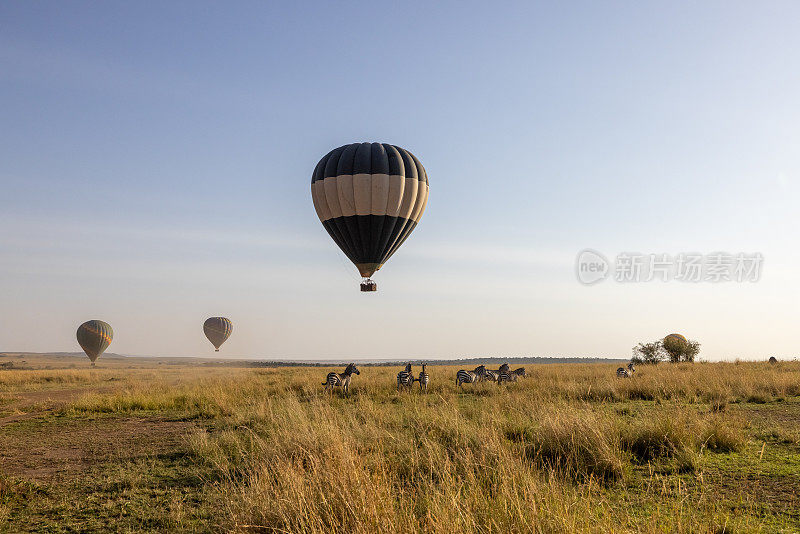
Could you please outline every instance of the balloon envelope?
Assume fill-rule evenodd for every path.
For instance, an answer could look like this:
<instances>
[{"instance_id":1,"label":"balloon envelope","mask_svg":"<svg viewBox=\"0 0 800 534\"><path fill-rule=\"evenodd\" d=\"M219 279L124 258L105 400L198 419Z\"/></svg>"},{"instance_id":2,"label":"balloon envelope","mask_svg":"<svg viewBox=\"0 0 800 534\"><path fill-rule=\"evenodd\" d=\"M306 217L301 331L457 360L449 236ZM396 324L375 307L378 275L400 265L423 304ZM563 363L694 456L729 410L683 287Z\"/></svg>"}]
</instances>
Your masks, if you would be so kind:
<instances>
[{"instance_id":1,"label":"balloon envelope","mask_svg":"<svg viewBox=\"0 0 800 534\"><path fill-rule=\"evenodd\" d=\"M78 342L91 361L93 363L109 346L113 338L113 329L108 323L98 320L91 320L81 324L77 331L77 338Z\"/></svg>"},{"instance_id":2,"label":"balloon envelope","mask_svg":"<svg viewBox=\"0 0 800 534\"><path fill-rule=\"evenodd\" d=\"M203 329L206 336L213 345L218 352L220 347L230 336L233 328L230 320L224 317L212 317L207 319L204 323Z\"/></svg>"},{"instance_id":3,"label":"balloon envelope","mask_svg":"<svg viewBox=\"0 0 800 534\"><path fill-rule=\"evenodd\" d=\"M312 198L318 217L329 234L344 253L357 267L362 277L369 278L386 262L409 236L420 220L427 204L429 188L425 169L416 157L405 149L385 143L357 143L342 146L331 151L318 162L312 177Z\"/></svg>"},{"instance_id":4,"label":"balloon envelope","mask_svg":"<svg viewBox=\"0 0 800 534\"><path fill-rule=\"evenodd\" d=\"M675 350L680 351L685 348L687 343L687 339L683 335L674 333L668 335L664 337L663 343L664 347L668 350Z\"/></svg>"},{"instance_id":5,"label":"balloon envelope","mask_svg":"<svg viewBox=\"0 0 800 534\"><path fill-rule=\"evenodd\" d=\"M681 343L685 343L688 341L687 340L683 335L675 333L674 333L667 335L664 339L665 341L669 341Z\"/></svg>"}]
</instances>

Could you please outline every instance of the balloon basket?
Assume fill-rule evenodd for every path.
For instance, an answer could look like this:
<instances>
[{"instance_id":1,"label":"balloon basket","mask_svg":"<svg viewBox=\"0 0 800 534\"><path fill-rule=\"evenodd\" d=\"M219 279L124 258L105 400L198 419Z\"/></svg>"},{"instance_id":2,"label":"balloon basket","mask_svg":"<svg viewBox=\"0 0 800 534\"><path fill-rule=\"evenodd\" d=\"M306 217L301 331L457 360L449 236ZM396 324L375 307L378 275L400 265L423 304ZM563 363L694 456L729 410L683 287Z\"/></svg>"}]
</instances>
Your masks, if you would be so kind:
<instances>
[{"instance_id":1,"label":"balloon basket","mask_svg":"<svg viewBox=\"0 0 800 534\"><path fill-rule=\"evenodd\" d=\"M361 282L360 287L361 292L373 292L377 291L377 284L370 279L366 279Z\"/></svg>"}]
</instances>

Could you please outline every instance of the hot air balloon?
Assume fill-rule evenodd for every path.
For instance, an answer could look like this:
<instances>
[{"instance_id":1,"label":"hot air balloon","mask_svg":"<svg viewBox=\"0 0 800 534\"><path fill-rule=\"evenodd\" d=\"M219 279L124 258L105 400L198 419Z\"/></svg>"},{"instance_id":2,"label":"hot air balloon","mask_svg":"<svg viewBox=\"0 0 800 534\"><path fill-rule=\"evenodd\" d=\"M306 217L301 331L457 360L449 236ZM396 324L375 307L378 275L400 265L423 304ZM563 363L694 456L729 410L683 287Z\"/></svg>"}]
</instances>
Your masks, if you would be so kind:
<instances>
[{"instance_id":1,"label":"hot air balloon","mask_svg":"<svg viewBox=\"0 0 800 534\"><path fill-rule=\"evenodd\" d=\"M91 361L93 367L97 359L109 346L113 338L113 329L108 323L98 320L91 320L81 324L77 331L77 340L80 345Z\"/></svg>"},{"instance_id":2,"label":"hot air balloon","mask_svg":"<svg viewBox=\"0 0 800 534\"><path fill-rule=\"evenodd\" d=\"M679 358L687 346L687 340L682 334L673 333L666 336L663 340L663 346L671 356L672 359L674 356Z\"/></svg>"},{"instance_id":3,"label":"hot air balloon","mask_svg":"<svg viewBox=\"0 0 800 534\"><path fill-rule=\"evenodd\" d=\"M687 343L687 339L683 335L675 333L672 333L664 337L664 343L667 344L684 345Z\"/></svg>"},{"instance_id":4,"label":"hot air balloon","mask_svg":"<svg viewBox=\"0 0 800 534\"><path fill-rule=\"evenodd\" d=\"M215 352L219 352L220 347L230 336L233 329L231 321L224 317L211 317L204 322L203 329L206 336L215 348Z\"/></svg>"},{"instance_id":5,"label":"hot air balloon","mask_svg":"<svg viewBox=\"0 0 800 534\"><path fill-rule=\"evenodd\" d=\"M348 258L354 263L363 279L361 285L361 291L376 291L376 284L370 278L400 247L417 225L426 207L429 189L426 171L417 158L405 149L385 143L355 143L336 148L321 159L314 170L311 188L313 201L318 217L331 237Z\"/></svg>"}]
</instances>

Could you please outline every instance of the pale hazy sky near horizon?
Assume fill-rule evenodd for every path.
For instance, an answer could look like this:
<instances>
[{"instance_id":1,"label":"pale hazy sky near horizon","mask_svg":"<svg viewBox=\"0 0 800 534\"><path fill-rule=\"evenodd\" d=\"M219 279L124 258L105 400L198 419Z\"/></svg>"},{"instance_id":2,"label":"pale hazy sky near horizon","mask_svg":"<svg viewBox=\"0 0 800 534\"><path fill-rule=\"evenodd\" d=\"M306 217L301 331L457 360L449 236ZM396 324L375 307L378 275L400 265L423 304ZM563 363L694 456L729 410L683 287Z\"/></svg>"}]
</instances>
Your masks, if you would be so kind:
<instances>
[{"instance_id":1,"label":"pale hazy sky near horizon","mask_svg":"<svg viewBox=\"0 0 800 534\"><path fill-rule=\"evenodd\" d=\"M676 331L701 342L703 359L800 357L798 266L800 167L800 2L772 2L73 2L4 1L0 11L0 351L77 351L76 326L92 317L107 320L115 330L112 353L167 356L215 356L202 334L202 321L213 314L231 317L235 330L220 356L293 359L506 356L629 356L632 345ZM316 161L335 146L358 141L382 141L408 148L425 164L430 180L430 201L418 229L376 277L378 293L360 294L357 272L329 238L316 217L309 192ZM620 253L762 253L764 261L758 283L603 282L587 288L575 279L575 255L589 247L613 258Z\"/></svg>"}]
</instances>

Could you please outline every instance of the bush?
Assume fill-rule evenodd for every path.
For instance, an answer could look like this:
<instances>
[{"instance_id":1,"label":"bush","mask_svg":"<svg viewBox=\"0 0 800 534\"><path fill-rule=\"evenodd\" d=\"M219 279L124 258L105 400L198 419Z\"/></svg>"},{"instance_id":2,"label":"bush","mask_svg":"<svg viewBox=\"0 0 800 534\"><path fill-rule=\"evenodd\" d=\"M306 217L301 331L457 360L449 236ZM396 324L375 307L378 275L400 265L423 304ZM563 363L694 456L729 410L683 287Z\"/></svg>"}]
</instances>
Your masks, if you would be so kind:
<instances>
[{"instance_id":1,"label":"bush","mask_svg":"<svg viewBox=\"0 0 800 534\"><path fill-rule=\"evenodd\" d=\"M605 483L623 479L625 462L619 443L619 436L612 421L590 412L583 412L573 414L555 413L544 419L539 426L508 427L505 433L507 439L524 445L524 457L536 467L555 471L579 481L595 478Z\"/></svg>"},{"instance_id":2,"label":"bush","mask_svg":"<svg viewBox=\"0 0 800 534\"><path fill-rule=\"evenodd\" d=\"M672 363L687 362L694 362L700 350L700 343L694 340L690 340L684 341L668 337L663 340L662 344L663 348L666 353L668 358Z\"/></svg>"},{"instance_id":3,"label":"bush","mask_svg":"<svg viewBox=\"0 0 800 534\"><path fill-rule=\"evenodd\" d=\"M634 363L650 364L654 365L667 358L661 340L650 343L641 343L637 346L633 348L633 355L631 361Z\"/></svg>"}]
</instances>

